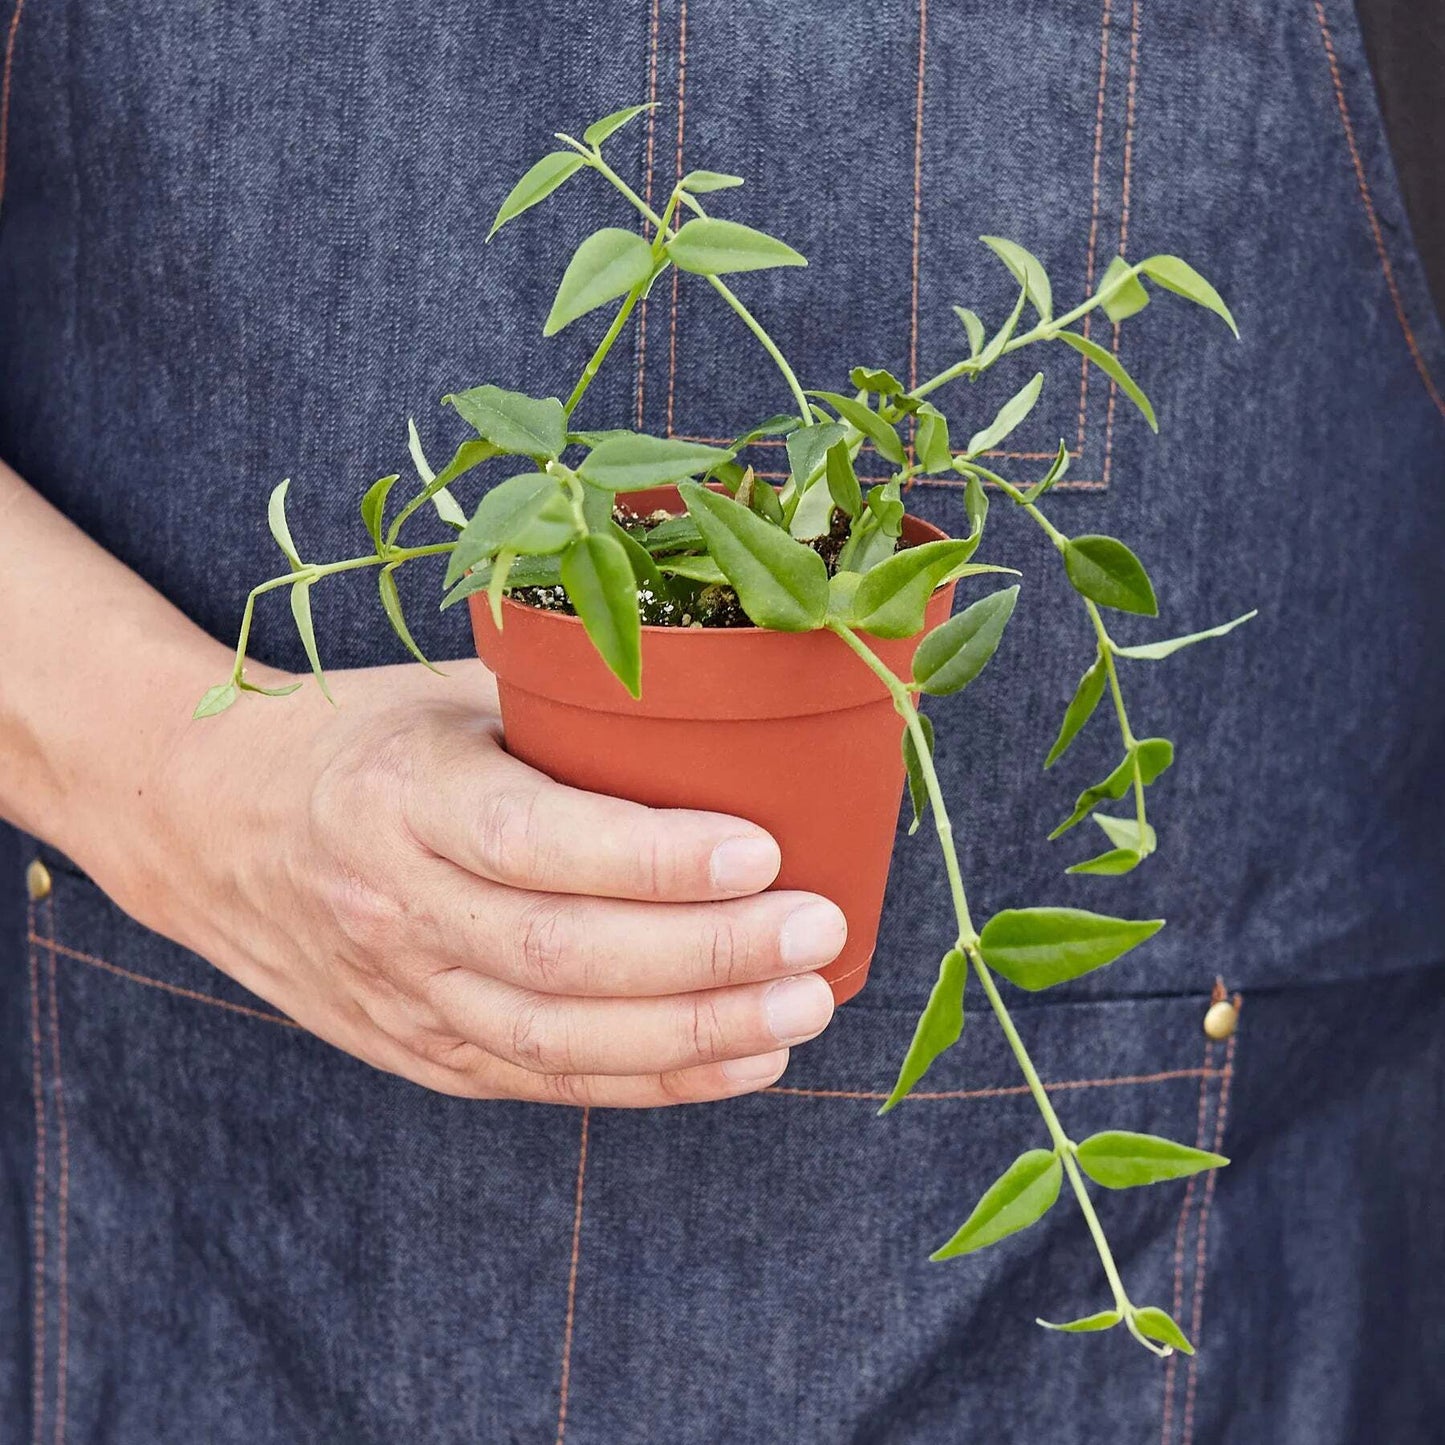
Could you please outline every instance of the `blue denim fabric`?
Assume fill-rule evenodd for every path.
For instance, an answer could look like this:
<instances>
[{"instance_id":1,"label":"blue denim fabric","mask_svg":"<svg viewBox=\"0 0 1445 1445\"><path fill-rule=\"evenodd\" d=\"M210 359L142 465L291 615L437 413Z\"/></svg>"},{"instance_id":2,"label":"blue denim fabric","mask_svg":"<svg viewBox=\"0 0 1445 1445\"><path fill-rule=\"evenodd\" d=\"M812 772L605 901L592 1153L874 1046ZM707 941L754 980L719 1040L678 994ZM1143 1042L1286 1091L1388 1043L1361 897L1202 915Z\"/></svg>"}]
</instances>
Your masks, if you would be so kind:
<instances>
[{"instance_id":1,"label":"blue denim fabric","mask_svg":"<svg viewBox=\"0 0 1445 1445\"><path fill-rule=\"evenodd\" d=\"M1085 1232L1071 1210L983 1256L936 1267L924 1259L1037 1124L995 1028L980 1015L914 1103L874 1119L950 931L930 845L901 837L872 982L770 1093L726 1105L635 1116L446 1100L372 1071L302 1033L200 960L138 929L59 858L53 898L28 911L19 880L36 844L0 830L0 1440L157 1441L881 1442L1146 1440L1301 1445L1439 1441L1445 1232L1431 1218L1445 1094L1441 551L1445 530L1445 345L1404 220L1352 11L1342 0L783 3L779 0L410 6L392 0L204 7L29 0L16 34L0 242L0 452L80 525L221 637L232 637L246 587L275 568L262 501L286 474L302 550L325 556L355 543L358 486L403 464L407 413L439 455L461 434L434 399L478 379L555 392L581 366L591 327L542 343L539 320L597 196L582 182L481 249L498 197L560 129L654 94L663 108L613 141L618 165L660 194L678 161L748 174L728 212L765 222L811 256L813 270L746 277L743 289L815 386L861 359L923 377L958 354L954 301L999 318L1011 288L975 235L1011 234L1038 250L1062 295L1081 294L1114 252L1181 251L1220 283L1245 338L1167 296L1125 329L1122 354L1160 407L1160 439L1070 355L1039 356L1049 388L1014 451L1079 450L1055 508L1065 529L1121 534L1155 567L1164 623L1120 626L1131 641L1262 611L1229 640L1129 674L1135 727L1173 736L1180 759L1155 793L1164 848L1144 871L1114 883L1060 876L1080 845L1041 841L1080 787L1113 764L1106 725L1047 777L1038 768L1089 644L1042 537L996 509L989 552L1026 570L1026 594L986 683L938 712L940 760L981 911L1043 899L1171 919L1146 952L1020 1007L1020 1025L1075 1134L1113 1125L1221 1145L1236 1163L1216 1179L1107 1196L1108 1225L1137 1294L1175 1312L1203 1353L1162 1365L1117 1338L1059 1339L1031 1323L1099 1308L1104 1292ZM722 438L786 402L775 377L707 287L663 283L651 299L631 357L605 371L586 402L591 421ZM313 596L328 662L354 666L397 657L364 592L337 582ZM434 577L402 574L415 633L438 656L467 650L463 620L434 613ZM1020 384L1034 360L940 400L962 429ZM1216 976L1245 999L1235 1040L1209 1046L1199 1027ZM260 618L257 655L303 666L281 608ZM920 485L914 510L956 527L961 498Z\"/></svg>"}]
</instances>

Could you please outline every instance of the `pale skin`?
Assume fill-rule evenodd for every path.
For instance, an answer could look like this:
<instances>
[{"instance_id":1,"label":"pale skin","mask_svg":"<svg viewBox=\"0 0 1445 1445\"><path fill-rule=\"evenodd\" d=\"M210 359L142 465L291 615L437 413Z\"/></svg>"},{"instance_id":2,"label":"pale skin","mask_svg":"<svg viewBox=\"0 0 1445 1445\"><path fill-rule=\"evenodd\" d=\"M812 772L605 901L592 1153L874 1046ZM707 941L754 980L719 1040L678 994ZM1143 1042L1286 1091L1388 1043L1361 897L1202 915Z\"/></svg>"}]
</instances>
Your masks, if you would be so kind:
<instances>
[{"instance_id":1,"label":"pale skin","mask_svg":"<svg viewBox=\"0 0 1445 1445\"><path fill-rule=\"evenodd\" d=\"M653 809L560 786L505 753L493 678L476 660L449 664L442 680L414 664L330 673L335 709L310 686L281 703L250 697L220 717L191 721L196 698L230 667L230 653L0 465L0 815L64 851L137 921L188 948L323 1039L377 1067L449 1095L639 1108L728 1098L771 1085L786 1068L789 1047L820 1034L833 1014L831 991L816 971L840 953L847 933L842 911L817 895L769 889L780 863L776 842L755 825L719 814ZM274 687L285 674L253 666L250 679Z\"/></svg>"}]
</instances>

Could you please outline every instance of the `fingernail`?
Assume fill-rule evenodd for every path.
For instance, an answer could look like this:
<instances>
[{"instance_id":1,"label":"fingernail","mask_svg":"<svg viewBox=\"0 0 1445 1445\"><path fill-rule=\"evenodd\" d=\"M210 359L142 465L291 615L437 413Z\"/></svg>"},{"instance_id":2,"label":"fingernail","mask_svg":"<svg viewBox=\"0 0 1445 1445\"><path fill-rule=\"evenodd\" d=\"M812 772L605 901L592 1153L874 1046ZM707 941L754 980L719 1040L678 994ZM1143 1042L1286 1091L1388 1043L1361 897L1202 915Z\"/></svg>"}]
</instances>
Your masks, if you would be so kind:
<instances>
[{"instance_id":1,"label":"fingernail","mask_svg":"<svg viewBox=\"0 0 1445 1445\"><path fill-rule=\"evenodd\" d=\"M779 866L779 854L776 844L768 837L740 836L725 840L716 846L711 856L710 873L713 886L721 892L753 892L766 888L776 876Z\"/></svg>"},{"instance_id":2,"label":"fingernail","mask_svg":"<svg viewBox=\"0 0 1445 1445\"><path fill-rule=\"evenodd\" d=\"M757 1083L778 1077L786 1066L789 1052L785 1049L763 1055L725 1061L721 1067L725 1077L735 1083Z\"/></svg>"},{"instance_id":3,"label":"fingernail","mask_svg":"<svg viewBox=\"0 0 1445 1445\"><path fill-rule=\"evenodd\" d=\"M842 911L830 902L819 900L802 905L792 912L784 922L780 937L780 953L785 964L793 968L814 969L831 962L841 952L847 937L847 923Z\"/></svg>"},{"instance_id":4,"label":"fingernail","mask_svg":"<svg viewBox=\"0 0 1445 1445\"><path fill-rule=\"evenodd\" d=\"M834 1002L831 988L819 974L808 974L779 981L769 988L764 999L764 1011L769 1029L780 1043L795 1043L814 1037L827 1025L834 1011Z\"/></svg>"}]
</instances>

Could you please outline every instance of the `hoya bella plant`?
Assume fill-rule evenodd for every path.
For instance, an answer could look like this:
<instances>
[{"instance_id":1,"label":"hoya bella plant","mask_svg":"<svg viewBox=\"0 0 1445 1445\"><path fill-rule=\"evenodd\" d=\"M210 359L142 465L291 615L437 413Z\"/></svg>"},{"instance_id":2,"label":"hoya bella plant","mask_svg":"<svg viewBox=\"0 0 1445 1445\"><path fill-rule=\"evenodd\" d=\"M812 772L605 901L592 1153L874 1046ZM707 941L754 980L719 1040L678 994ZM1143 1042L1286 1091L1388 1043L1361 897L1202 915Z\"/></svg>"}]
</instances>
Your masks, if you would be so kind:
<instances>
[{"instance_id":1,"label":"hoya bella plant","mask_svg":"<svg viewBox=\"0 0 1445 1445\"><path fill-rule=\"evenodd\" d=\"M964 1256L1029 1226L1051 1209L1067 1179L1098 1252L1112 1301L1095 1314L1046 1328L1083 1332L1123 1326L1158 1356L1193 1347L1164 1310L1131 1302L1084 1180L1112 1190L1173 1180L1226 1164L1224 1157L1151 1135L1109 1130L1075 1143L1060 1120L1008 1011L998 981L1042 991L1112 963L1164 926L1064 907L1008 908L975 925L933 756L934 729L918 700L956 694L977 678L1001 642L1019 587L997 589L950 616L957 581L1013 569L976 564L992 487L1048 535L1089 620L1096 644L1044 763L1054 766L1109 693L1123 756L1106 778L1084 789L1052 839L1093 818L1110 846L1066 871L1120 876L1156 851L1146 791L1174 760L1169 740L1136 735L1124 702L1123 663L1153 663L1248 619L1145 645L1119 645L1104 619L1107 611L1157 617L1155 588L1126 543L1106 535L1067 536L1039 505L1069 464L1063 441L1043 476L1026 485L996 474L982 461L1033 412L1044 382L1036 373L961 446L929 397L955 380L972 380L1027 346L1057 342L1083 354L1158 428L1152 404L1115 355L1074 328L1091 311L1120 323L1149 304L1148 282L1235 322L1214 286L1177 256L1112 260L1093 295L1057 314L1044 266L1018 243L982 237L1019 286L1016 304L992 334L975 312L955 306L968 354L912 388L885 370L853 366L847 391L806 390L776 342L723 277L807 262L794 248L760 230L710 215L703 199L743 185L738 175L692 170L655 211L607 162L603 143L648 107L634 105L607 116L538 161L502 201L491 235L585 171L599 177L642 217L642 231L606 226L582 240L563 275L543 331L547 337L614 301L621 303L565 401L481 385L443 398L475 432L433 473L411 423L408 449L422 485L387 520L396 474L374 482L359 504L369 549L339 562L304 562L286 522L287 481L271 493L269 526L290 568L249 593L230 679L205 693L195 716L217 714L257 687L244 672L256 598L283 587L318 684L326 692L308 601L314 584L335 574L376 567L382 607L407 650L429 668L404 619L394 572L417 559L446 556L444 608L469 598L478 650L498 674L508 748L568 781L655 802L722 807L769 826L783 848L782 884L830 893L850 917L848 953L827 973L840 1000L859 988L874 944L900 787L906 778L916 827L931 810L957 927L883 1113L900 1104L963 1031L965 986L971 971L1003 1031L1042 1118L1048 1145L1024 1150L932 1258ZM791 407L720 447L623 430L577 430L573 416L639 302L669 268L704 278L764 348L786 384ZM833 814L811 789L790 794L789 771L759 767L780 720L810 727L810 769L857 779ZM962 477L967 534L954 540L906 514L903 489L918 476ZM785 439L787 477L776 487L737 457L761 439ZM450 489L493 457L510 470L467 515ZM892 472L865 491L855 466L865 444ZM444 539L404 544L403 531L429 514L449 530ZM1129 798L1119 816L1097 809Z\"/></svg>"}]
</instances>

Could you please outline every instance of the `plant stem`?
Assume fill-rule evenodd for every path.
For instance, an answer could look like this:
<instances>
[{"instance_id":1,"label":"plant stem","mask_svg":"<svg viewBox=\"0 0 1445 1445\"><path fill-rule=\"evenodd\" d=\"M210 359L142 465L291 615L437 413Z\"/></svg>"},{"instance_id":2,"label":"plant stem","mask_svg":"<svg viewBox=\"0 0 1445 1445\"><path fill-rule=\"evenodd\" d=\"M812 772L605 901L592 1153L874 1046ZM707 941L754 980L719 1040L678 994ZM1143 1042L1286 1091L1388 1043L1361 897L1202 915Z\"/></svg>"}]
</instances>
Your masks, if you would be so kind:
<instances>
[{"instance_id":1,"label":"plant stem","mask_svg":"<svg viewBox=\"0 0 1445 1445\"><path fill-rule=\"evenodd\" d=\"M1074 1146L1062 1125L981 952L980 941L969 912L950 821L937 774L909 689L847 625L834 621L827 624L886 686L911 735L932 808L954 901L958 931L957 947L966 953L993 1010L1046 1127L1088 1227L1118 1309L1128 1323L1131 1332L1156 1355L1161 1349L1145 1339L1133 1324L1133 1308L1074 1155Z\"/></svg>"},{"instance_id":2,"label":"plant stem","mask_svg":"<svg viewBox=\"0 0 1445 1445\"><path fill-rule=\"evenodd\" d=\"M1138 835L1137 850L1142 858L1150 851L1146 841L1147 816L1142 767L1138 752L1137 741L1130 726L1117 673L1114 643L1103 621L1097 606L1092 600L1085 599L1085 606L1095 631L1107 678L1123 744L1132 761L1132 774Z\"/></svg>"}]
</instances>

